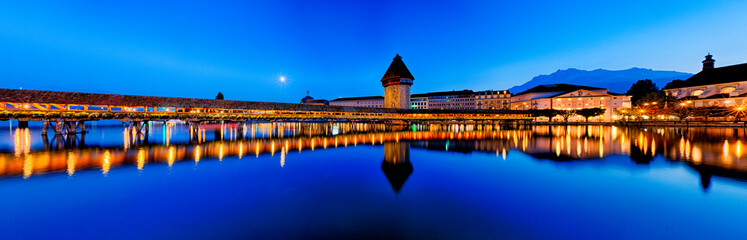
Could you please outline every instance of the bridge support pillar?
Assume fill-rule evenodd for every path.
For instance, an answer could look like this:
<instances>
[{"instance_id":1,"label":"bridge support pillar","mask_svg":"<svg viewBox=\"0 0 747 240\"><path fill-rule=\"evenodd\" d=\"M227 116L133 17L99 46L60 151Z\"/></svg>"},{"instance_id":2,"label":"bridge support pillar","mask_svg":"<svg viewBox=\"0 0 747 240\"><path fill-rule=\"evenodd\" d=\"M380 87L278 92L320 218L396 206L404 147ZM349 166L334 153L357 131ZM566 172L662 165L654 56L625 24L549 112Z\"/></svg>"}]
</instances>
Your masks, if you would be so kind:
<instances>
[{"instance_id":1,"label":"bridge support pillar","mask_svg":"<svg viewBox=\"0 0 747 240\"><path fill-rule=\"evenodd\" d=\"M235 138L238 139L243 139L244 135L244 125L242 121L239 121L237 124L236 136L237 135Z\"/></svg>"},{"instance_id":2,"label":"bridge support pillar","mask_svg":"<svg viewBox=\"0 0 747 240\"><path fill-rule=\"evenodd\" d=\"M78 124L78 126L80 133L87 133L86 129L85 131L85 126L84 121L79 121Z\"/></svg>"},{"instance_id":3,"label":"bridge support pillar","mask_svg":"<svg viewBox=\"0 0 747 240\"><path fill-rule=\"evenodd\" d=\"M64 124L64 133L68 135L71 135L76 134L77 126L75 122L69 121L65 121Z\"/></svg>"},{"instance_id":4,"label":"bridge support pillar","mask_svg":"<svg viewBox=\"0 0 747 240\"><path fill-rule=\"evenodd\" d=\"M55 121L55 126L54 124L53 129L55 133L55 135L62 135L63 133L63 121L59 120L57 121Z\"/></svg>"},{"instance_id":5,"label":"bridge support pillar","mask_svg":"<svg viewBox=\"0 0 747 240\"><path fill-rule=\"evenodd\" d=\"M24 121L20 120L18 122L18 128L25 129L23 128L28 128L28 121Z\"/></svg>"},{"instance_id":6,"label":"bridge support pillar","mask_svg":"<svg viewBox=\"0 0 747 240\"><path fill-rule=\"evenodd\" d=\"M45 138L48 132L49 126L50 123L49 120L44 119L41 133ZM46 144L46 139L45 142Z\"/></svg>"}]
</instances>

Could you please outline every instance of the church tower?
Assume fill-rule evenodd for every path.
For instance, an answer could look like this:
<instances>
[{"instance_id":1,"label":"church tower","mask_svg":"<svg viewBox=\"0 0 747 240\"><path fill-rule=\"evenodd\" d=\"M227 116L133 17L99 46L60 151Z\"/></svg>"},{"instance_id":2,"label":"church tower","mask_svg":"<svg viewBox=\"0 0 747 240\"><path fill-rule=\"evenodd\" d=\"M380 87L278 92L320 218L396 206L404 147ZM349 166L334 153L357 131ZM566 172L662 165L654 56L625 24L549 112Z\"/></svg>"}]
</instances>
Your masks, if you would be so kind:
<instances>
[{"instance_id":1,"label":"church tower","mask_svg":"<svg viewBox=\"0 0 747 240\"><path fill-rule=\"evenodd\" d=\"M397 53L382 79L381 78L382 85L385 89L384 108L397 108L404 109L410 107L410 87L413 83L414 78L403 62L400 56Z\"/></svg>"}]
</instances>

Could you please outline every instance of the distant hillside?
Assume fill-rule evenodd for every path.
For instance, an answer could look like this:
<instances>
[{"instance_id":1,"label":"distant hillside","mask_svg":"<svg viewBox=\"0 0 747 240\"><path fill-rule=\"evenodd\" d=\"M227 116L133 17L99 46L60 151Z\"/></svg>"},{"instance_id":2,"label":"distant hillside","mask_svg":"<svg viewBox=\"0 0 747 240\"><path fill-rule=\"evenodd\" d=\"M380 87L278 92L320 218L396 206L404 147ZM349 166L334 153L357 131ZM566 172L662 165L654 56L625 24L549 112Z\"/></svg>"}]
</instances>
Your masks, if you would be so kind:
<instances>
[{"instance_id":1,"label":"distant hillside","mask_svg":"<svg viewBox=\"0 0 747 240\"><path fill-rule=\"evenodd\" d=\"M607 88L612 92L621 93L625 93L630 87L635 82L642 79L651 79L659 88L663 88L670 80L679 79L685 80L694 74L672 71L660 71L642 68L634 68L623 70L611 70L599 69L590 71L571 68L564 70L560 70L548 75L540 75L521 85L513 87L509 89L511 93L519 93L535 86L545 84L564 83Z\"/></svg>"}]
</instances>

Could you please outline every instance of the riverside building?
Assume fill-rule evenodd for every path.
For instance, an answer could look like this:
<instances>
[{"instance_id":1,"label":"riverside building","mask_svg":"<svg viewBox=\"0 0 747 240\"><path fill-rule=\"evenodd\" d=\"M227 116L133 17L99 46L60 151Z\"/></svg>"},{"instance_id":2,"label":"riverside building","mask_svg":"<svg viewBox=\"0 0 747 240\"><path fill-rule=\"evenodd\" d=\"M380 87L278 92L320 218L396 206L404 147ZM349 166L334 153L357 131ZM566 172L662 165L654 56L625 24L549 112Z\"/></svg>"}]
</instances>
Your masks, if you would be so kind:
<instances>
[{"instance_id":1,"label":"riverside building","mask_svg":"<svg viewBox=\"0 0 747 240\"><path fill-rule=\"evenodd\" d=\"M601 108L606 110L604 114L600 116L590 118L589 121L611 121L621 118L617 115L617 111L626 108L631 108L631 97L621 94L612 93L603 88L566 84L548 84L544 85L540 85L515 95L511 97L510 109L515 110L541 110L545 109L568 110L578 110L586 108ZM576 116L568 121L583 121L583 117Z\"/></svg>"},{"instance_id":2,"label":"riverside building","mask_svg":"<svg viewBox=\"0 0 747 240\"><path fill-rule=\"evenodd\" d=\"M410 98L410 105L412 109L428 109L428 95L426 94L412 94Z\"/></svg>"},{"instance_id":3,"label":"riverside building","mask_svg":"<svg viewBox=\"0 0 747 240\"><path fill-rule=\"evenodd\" d=\"M507 90L502 90L498 91L492 90L483 91L475 92L475 104L476 109L488 109L493 110L510 109L510 103L511 93Z\"/></svg>"},{"instance_id":4,"label":"riverside building","mask_svg":"<svg viewBox=\"0 0 747 240\"><path fill-rule=\"evenodd\" d=\"M359 97L339 98L329 101L329 105L336 106L342 106L361 107L384 108L384 97L380 96L369 96L367 97Z\"/></svg>"},{"instance_id":5,"label":"riverside building","mask_svg":"<svg viewBox=\"0 0 747 240\"><path fill-rule=\"evenodd\" d=\"M700 72L681 83L664 90L666 94L680 100L682 106L701 107L743 107L747 105L747 63L740 64L716 68L714 68L714 60L712 55L708 54L702 62L703 66Z\"/></svg>"},{"instance_id":6,"label":"riverside building","mask_svg":"<svg viewBox=\"0 0 747 240\"><path fill-rule=\"evenodd\" d=\"M475 101L475 93L471 90L463 90L459 91L433 92L427 93L428 99L428 109L458 109L462 110L467 109L475 109L476 104Z\"/></svg>"}]
</instances>

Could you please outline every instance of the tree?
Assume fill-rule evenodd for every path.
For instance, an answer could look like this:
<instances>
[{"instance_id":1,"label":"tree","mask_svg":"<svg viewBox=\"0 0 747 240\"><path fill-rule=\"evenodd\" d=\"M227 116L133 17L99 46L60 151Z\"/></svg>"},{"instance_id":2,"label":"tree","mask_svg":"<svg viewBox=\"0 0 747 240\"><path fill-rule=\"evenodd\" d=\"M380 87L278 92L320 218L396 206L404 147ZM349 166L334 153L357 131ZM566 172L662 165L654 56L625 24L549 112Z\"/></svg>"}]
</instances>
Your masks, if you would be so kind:
<instances>
[{"instance_id":1,"label":"tree","mask_svg":"<svg viewBox=\"0 0 747 240\"><path fill-rule=\"evenodd\" d=\"M667 89L678 88L684 85L685 80L675 79L668 83L667 83L663 89Z\"/></svg>"},{"instance_id":2,"label":"tree","mask_svg":"<svg viewBox=\"0 0 747 240\"><path fill-rule=\"evenodd\" d=\"M553 109L542 109L538 110L532 110L530 111L534 117L546 117L551 118L557 115L558 115L557 111Z\"/></svg>"},{"instance_id":3,"label":"tree","mask_svg":"<svg viewBox=\"0 0 747 240\"><path fill-rule=\"evenodd\" d=\"M218 93L215 98L217 100L224 100L224 94L223 96L222 92L218 92Z\"/></svg>"},{"instance_id":4,"label":"tree","mask_svg":"<svg viewBox=\"0 0 747 240\"><path fill-rule=\"evenodd\" d=\"M557 115L560 115L566 123L567 121L568 123L568 118L576 114L576 111L574 110L556 110Z\"/></svg>"},{"instance_id":5,"label":"tree","mask_svg":"<svg viewBox=\"0 0 747 240\"><path fill-rule=\"evenodd\" d=\"M586 122L588 122L588 118L591 117L593 117L601 115L605 113L606 109L600 108L585 108L580 110L579 109L576 113L584 117Z\"/></svg>"},{"instance_id":6,"label":"tree","mask_svg":"<svg viewBox=\"0 0 747 240\"><path fill-rule=\"evenodd\" d=\"M659 89L654 82L649 79L645 79L643 80L639 80L630 87L630 89L625 94L631 96L631 102L635 104L641 99L648 94L654 92L659 92Z\"/></svg>"},{"instance_id":7,"label":"tree","mask_svg":"<svg viewBox=\"0 0 747 240\"><path fill-rule=\"evenodd\" d=\"M638 100L638 102L634 102L634 104L638 106L646 104L651 104L656 105L661 104L663 108L664 102L668 101L667 100L667 98L663 93L659 92L650 92L645 95Z\"/></svg>"}]
</instances>

